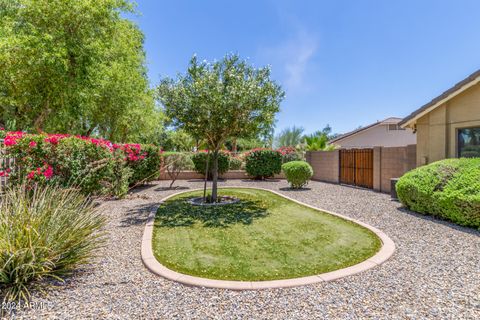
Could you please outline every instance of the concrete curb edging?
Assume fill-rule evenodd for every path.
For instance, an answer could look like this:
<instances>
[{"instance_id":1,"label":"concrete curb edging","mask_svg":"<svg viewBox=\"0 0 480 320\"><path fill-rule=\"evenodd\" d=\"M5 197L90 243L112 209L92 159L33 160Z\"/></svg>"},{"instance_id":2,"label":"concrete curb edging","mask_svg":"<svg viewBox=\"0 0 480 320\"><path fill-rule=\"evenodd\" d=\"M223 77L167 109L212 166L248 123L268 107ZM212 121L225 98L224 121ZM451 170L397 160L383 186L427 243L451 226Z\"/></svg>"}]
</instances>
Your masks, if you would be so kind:
<instances>
[{"instance_id":1,"label":"concrete curb edging","mask_svg":"<svg viewBox=\"0 0 480 320\"><path fill-rule=\"evenodd\" d=\"M395 244L385 233L378 229L360 221L332 212L311 206L272 190L263 188L235 186L226 186L219 189L227 188L254 189L267 191L287 199L301 205L339 217L345 220L351 221L364 227L375 233L379 237L382 242L382 246L378 252L373 256L362 262L352 266L322 274L297 278L289 279L266 281L231 281L202 278L179 273L167 268L157 261L153 254L152 243L153 230L156 210L150 213L144 231L142 240L141 253L142 260L145 266L153 273L168 279L188 285L204 287L237 290L253 290L273 288L281 288L298 286L334 280L365 271L381 264L390 258L393 254L395 250ZM181 191L168 196L160 200L163 202L177 195L184 193L204 189L198 188Z\"/></svg>"}]
</instances>

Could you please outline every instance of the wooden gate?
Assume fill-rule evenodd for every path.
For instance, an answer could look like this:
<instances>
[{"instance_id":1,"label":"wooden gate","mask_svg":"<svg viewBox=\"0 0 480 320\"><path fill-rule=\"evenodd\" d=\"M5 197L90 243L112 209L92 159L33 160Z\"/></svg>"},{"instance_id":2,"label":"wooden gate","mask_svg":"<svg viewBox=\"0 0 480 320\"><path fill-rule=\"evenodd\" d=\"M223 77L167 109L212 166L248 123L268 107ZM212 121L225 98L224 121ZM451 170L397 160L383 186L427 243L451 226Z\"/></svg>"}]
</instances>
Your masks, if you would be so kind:
<instances>
[{"instance_id":1,"label":"wooden gate","mask_svg":"<svg viewBox=\"0 0 480 320\"><path fill-rule=\"evenodd\" d=\"M358 186L361 187L373 189L373 149L340 149L340 183Z\"/></svg>"}]
</instances>

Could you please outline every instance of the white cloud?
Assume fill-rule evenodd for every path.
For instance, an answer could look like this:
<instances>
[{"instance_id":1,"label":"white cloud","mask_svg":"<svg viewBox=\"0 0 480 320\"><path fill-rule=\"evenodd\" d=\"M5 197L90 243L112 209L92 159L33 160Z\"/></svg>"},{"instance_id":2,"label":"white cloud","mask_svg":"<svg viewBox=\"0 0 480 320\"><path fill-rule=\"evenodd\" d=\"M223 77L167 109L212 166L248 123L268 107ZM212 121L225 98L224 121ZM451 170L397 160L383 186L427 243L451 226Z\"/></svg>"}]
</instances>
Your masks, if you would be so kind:
<instances>
[{"instance_id":1,"label":"white cloud","mask_svg":"<svg viewBox=\"0 0 480 320\"><path fill-rule=\"evenodd\" d=\"M298 28L296 32L291 35L278 45L260 50L260 54L266 58L276 68L281 68L281 70L276 70L281 72L282 82L284 84L288 91L296 91L308 89L309 86L306 80L309 68L312 64L312 59L317 51L318 47L318 43L317 38L303 29Z\"/></svg>"}]
</instances>

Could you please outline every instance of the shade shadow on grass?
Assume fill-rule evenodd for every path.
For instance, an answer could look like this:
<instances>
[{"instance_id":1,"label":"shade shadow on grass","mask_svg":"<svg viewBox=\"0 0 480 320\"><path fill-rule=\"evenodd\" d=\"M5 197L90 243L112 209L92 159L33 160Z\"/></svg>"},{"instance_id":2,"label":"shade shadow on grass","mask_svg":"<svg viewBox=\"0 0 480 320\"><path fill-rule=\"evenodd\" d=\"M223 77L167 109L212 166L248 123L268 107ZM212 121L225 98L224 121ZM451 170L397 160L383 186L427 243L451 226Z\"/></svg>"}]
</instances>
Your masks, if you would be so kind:
<instances>
[{"instance_id":1,"label":"shade shadow on grass","mask_svg":"<svg viewBox=\"0 0 480 320\"><path fill-rule=\"evenodd\" d=\"M190 226L196 223L200 223L206 227L224 228L235 224L239 224L249 225L256 219L268 216L267 210L260 202L243 199L239 203L217 206L195 206L188 203L184 197L179 199L171 200L161 205L158 209L155 222L156 226L161 227L181 227Z\"/></svg>"}]
</instances>

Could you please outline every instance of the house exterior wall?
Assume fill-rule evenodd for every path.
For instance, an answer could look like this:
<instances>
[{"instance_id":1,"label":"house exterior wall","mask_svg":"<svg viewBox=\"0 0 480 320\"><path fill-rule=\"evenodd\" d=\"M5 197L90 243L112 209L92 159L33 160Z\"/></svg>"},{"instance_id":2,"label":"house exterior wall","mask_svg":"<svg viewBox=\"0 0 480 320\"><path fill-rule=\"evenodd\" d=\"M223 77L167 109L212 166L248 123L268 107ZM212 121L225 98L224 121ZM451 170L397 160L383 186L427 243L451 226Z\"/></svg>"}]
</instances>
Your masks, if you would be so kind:
<instances>
[{"instance_id":1,"label":"house exterior wall","mask_svg":"<svg viewBox=\"0 0 480 320\"><path fill-rule=\"evenodd\" d=\"M416 137L411 129L401 130L388 130L388 124L381 124L344 138L334 143L343 148L358 148L379 146L390 147L404 146L416 143Z\"/></svg>"},{"instance_id":2,"label":"house exterior wall","mask_svg":"<svg viewBox=\"0 0 480 320\"><path fill-rule=\"evenodd\" d=\"M458 156L458 150L457 139L458 129L472 127L480 127L480 85L477 84L433 110L417 120L417 165L422 165L447 158L453 158Z\"/></svg>"}]
</instances>

